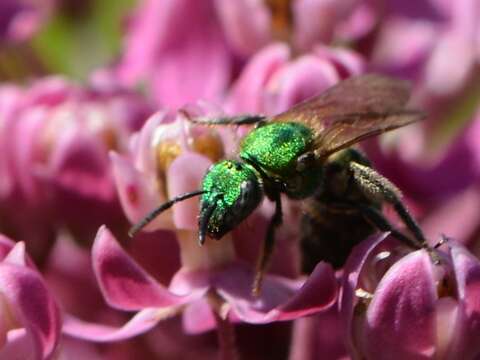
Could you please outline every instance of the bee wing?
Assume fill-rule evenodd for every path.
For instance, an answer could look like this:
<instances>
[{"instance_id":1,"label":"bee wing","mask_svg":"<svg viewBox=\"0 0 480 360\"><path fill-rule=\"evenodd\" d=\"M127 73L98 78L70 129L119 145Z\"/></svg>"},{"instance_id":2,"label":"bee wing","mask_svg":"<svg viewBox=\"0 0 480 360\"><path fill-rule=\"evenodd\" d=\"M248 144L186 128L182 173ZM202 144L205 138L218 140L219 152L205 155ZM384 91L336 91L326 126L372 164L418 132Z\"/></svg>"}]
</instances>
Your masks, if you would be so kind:
<instances>
[{"instance_id":1,"label":"bee wing","mask_svg":"<svg viewBox=\"0 0 480 360\"><path fill-rule=\"evenodd\" d=\"M315 131L315 152L318 158L324 158L335 152L362 140L409 124L424 118L421 112L405 109L405 105L410 95L410 86L407 82L378 75L370 74L347 79L334 86L318 96L311 98L272 118L271 121L289 122L301 122Z\"/></svg>"}]
</instances>

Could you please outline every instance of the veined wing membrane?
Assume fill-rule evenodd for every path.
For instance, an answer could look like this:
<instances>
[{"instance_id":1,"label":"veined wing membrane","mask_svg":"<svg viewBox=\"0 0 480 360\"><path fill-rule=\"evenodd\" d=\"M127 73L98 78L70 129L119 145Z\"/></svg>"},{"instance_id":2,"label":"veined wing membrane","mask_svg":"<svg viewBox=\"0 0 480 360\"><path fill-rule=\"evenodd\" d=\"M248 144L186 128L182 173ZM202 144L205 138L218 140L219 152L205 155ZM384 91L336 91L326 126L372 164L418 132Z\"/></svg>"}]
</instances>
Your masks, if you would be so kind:
<instances>
[{"instance_id":1,"label":"veined wing membrane","mask_svg":"<svg viewBox=\"0 0 480 360\"><path fill-rule=\"evenodd\" d=\"M315 131L315 152L318 158L324 158L333 153L364 139L410 124L423 118L423 114L417 111L405 109L405 105L410 95L410 88L407 82L378 75L370 74L347 79L327 90L320 95L307 100L272 118L271 121L294 122L301 122Z\"/></svg>"}]
</instances>

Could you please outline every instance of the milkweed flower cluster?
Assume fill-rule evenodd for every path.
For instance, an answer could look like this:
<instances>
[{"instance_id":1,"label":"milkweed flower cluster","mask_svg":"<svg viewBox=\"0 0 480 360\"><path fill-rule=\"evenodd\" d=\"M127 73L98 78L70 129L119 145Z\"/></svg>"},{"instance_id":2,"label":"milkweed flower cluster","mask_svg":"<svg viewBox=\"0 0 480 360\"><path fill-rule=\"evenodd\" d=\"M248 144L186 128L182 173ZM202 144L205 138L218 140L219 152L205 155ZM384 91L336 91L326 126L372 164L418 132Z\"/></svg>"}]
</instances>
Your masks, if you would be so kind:
<instances>
[{"instance_id":1,"label":"milkweed flower cluster","mask_svg":"<svg viewBox=\"0 0 480 360\"><path fill-rule=\"evenodd\" d=\"M475 0L416 1L318 0L137 0L132 2L3 0L0 5L0 226L0 350L0 359L237 359L475 359L479 357L480 221L480 101L478 88L480 52L480 3ZM275 209L265 200L248 218L220 240L207 239L203 246L198 246L198 197L182 201L160 214L132 239L127 231L159 205L179 195L199 190L205 173L217 161L236 157L242 137L252 128L247 126L207 126L192 122L190 118L256 114L274 116L348 78L373 72L411 81L412 90L411 106L427 113L425 121L368 140L359 145L374 167L401 190L402 198L426 235L428 245L411 249L387 233L376 232L354 248L343 268L335 269L321 261L310 274L300 273L302 235L300 203L284 199L283 221L276 233L276 246L259 295L251 293L261 246ZM403 232L404 228L390 209L385 206L384 216Z\"/></svg>"}]
</instances>

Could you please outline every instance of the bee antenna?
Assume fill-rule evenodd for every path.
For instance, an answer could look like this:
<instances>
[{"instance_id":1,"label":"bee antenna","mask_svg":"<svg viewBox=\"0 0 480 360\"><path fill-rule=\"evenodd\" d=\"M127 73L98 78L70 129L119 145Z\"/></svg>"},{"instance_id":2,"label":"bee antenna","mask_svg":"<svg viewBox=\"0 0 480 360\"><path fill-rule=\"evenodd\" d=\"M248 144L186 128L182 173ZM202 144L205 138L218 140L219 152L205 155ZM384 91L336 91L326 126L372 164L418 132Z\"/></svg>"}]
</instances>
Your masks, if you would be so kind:
<instances>
[{"instance_id":1,"label":"bee antenna","mask_svg":"<svg viewBox=\"0 0 480 360\"><path fill-rule=\"evenodd\" d=\"M132 237L146 226L158 216L159 214L173 206L175 203L183 201L196 196L204 194L206 192L203 190L196 190L196 191L185 193L174 198L162 204L148 214L139 222L132 227L131 228L128 233L129 237Z\"/></svg>"},{"instance_id":2,"label":"bee antenna","mask_svg":"<svg viewBox=\"0 0 480 360\"><path fill-rule=\"evenodd\" d=\"M207 229L209 220L213 212L217 206L217 202L215 201L223 194L217 194L219 195L215 196L213 200L206 209L201 212L199 220L199 239L198 237L199 244L201 247L204 243L206 238Z\"/></svg>"}]
</instances>

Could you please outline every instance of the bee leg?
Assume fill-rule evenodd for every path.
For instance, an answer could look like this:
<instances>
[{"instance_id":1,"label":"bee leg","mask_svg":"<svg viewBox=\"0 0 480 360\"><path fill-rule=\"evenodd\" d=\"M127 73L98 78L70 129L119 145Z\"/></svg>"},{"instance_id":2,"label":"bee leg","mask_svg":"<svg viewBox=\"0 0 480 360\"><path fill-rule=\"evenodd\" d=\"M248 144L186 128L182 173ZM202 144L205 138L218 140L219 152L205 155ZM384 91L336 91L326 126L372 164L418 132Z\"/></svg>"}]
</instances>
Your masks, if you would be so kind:
<instances>
[{"instance_id":1,"label":"bee leg","mask_svg":"<svg viewBox=\"0 0 480 360\"><path fill-rule=\"evenodd\" d=\"M207 125L248 125L261 123L265 122L267 116L259 115L249 115L227 116L217 117L195 116L192 117L184 108L178 111L189 121L193 123Z\"/></svg>"},{"instance_id":2,"label":"bee leg","mask_svg":"<svg viewBox=\"0 0 480 360\"><path fill-rule=\"evenodd\" d=\"M357 184L364 193L366 195L372 198L380 201L384 201L392 205L399 216L417 240L419 246L428 248L427 242L422 231L417 223L413 218L401 200L402 195L399 189L387 179L371 168L352 161L349 163L349 167Z\"/></svg>"},{"instance_id":3,"label":"bee leg","mask_svg":"<svg viewBox=\"0 0 480 360\"><path fill-rule=\"evenodd\" d=\"M260 256L258 258L256 268L254 281L252 287L252 295L256 297L258 296L260 292L264 274L270 260L271 256L273 252L275 240L275 231L278 226L282 223L282 211L280 193L274 193L275 211L269 223Z\"/></svg>"},{"instance_id":4,"label":"bee leg","mask_svg":"<svg viewBox=\"0 0 480 360\"><path fill-rule=\"evenodd\" d=\"M408 247L419 248L418 243L414 241L394 227L384 216L379 210L372 206L361 204L352 204L362 215L366 220L381 231L386 232L390 232L392 236L405 243Z\"/></svg>"}]
</instances>

